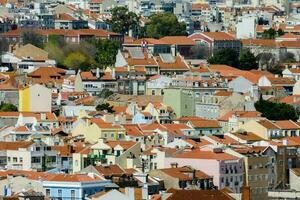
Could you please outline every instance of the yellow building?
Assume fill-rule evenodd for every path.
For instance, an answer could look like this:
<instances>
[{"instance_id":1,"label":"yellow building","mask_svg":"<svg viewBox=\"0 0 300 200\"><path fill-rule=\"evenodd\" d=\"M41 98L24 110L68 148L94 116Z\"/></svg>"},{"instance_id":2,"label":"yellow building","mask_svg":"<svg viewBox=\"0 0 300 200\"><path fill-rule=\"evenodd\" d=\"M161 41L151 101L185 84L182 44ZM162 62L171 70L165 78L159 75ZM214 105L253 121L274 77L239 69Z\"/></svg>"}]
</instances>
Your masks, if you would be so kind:
<instances>
[{"instance_id":1,"label":"yellow building","mask_svg":"<svg viewBox=\"0 0 300 200\"><path fill-rule=\"evenodd\" d=\"M124 140L125 138L125 130L121 125L104 122L103 120L99 119L91 119L86 118L82 119L79 119L83 121L79 123L78 124L74 129L71 134L74 136L82 135L85 139L88 142L93 143L97 142L99 138L101 138L109 140Z\"/></svg>"},{"instance_id":2,"label":"yellow building","mask_svg":"<svg viewBox=\"0 0 300 200\"><path fill-rule=\"evenodd\" d=\"M20 89L19 92L19 112L51 112L51 104L52 100L51 89L47 88L44 86L37 84Z\"/></svg>"}]
</instances>

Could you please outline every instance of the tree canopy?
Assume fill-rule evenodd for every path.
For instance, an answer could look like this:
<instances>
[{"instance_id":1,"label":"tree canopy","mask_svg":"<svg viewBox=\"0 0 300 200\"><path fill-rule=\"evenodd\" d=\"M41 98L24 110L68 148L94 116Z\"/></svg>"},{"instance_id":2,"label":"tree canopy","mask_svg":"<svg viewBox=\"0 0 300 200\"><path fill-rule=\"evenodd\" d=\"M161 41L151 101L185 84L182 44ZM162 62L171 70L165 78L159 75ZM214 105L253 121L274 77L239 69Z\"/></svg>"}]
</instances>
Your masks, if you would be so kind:
<instances>
[{"instance_id":1,"label":"tree canopy","mask_svg":"<svg viewBox=\"0 0 300 200\"><path fill-rule=\"evenodd\" d=\"M255 107L257 111L261 112L263 117L265 117L270 120L292 120L296 121L299 117L299 112L292 106L288 104L283 103L279 103L267 101L260 98L260 100L255 103Z\"/></svg>"},{"instance_id":2,"label":"tree canopy","mask_svg":"<svg viewBox=\"0 0 300 200\"><path fill-rule=\"evenodd\" d=\"M0 105L0 110L1 112L5 112L18 111L18 108L14 105L10 103L3 103L1 104Z\"/></svg>"},{"instance_id":3,"label":"tree canopy","mask_svg":"<svg viewBox=\"0 0 300 200\"><path fill-rule=\"evenodd\" d=\"M172 13L158 13L160 14L155 14L151 16L150 17L150 22L146 24L146 36L149 37L156 38L160 38L166 36L176 36L187 35L186 28L186 24L183 22L179 22L176 16Z\"/></svg>"},{"instance_id":4,"label":"tree canopy","mask_svg":"<svg viewBox=\"0 0 300 200\"><path fill-rule=\"evenodd\" d=\"M96 44L96 61L100 66L104 67L112 65L115 63L116 56L118 52L119 47L119 43L118 42L105 39L106 40L98 40Z\"/></svg>"},{"instance_id":5,"label":"tree canopy","mask_svg":"<svg viewBox=\"0 0 300 200\"><path fill-rule=\"evenodd\" d=\"M247 49L240 51L239 62L239 66L238 68L243 70L247 70L256 69L258 68L258 65L257 60L253 53L248 49Z\"/></svg>"},{"instance_id":6,"label":"tree canopy","mask_svg":"<svg viewBox=\"0 0 300 200\"><path fill-rule=\"evenodd\" d=\"M208 59L208 63L213 64L223 64L228 65L234 67L238 67L239 65L239 57L238 52L235 51L235 50L228 48L224 49L219 49L215 51L214 52L213 56Z\"/></svg>"},{"instance_id":7,"label":"tree canopy","mask_svg":"<svg viewBox=\"0 0 300 200\"><path fill-rule=\"evenodd\" d=\"M115 33L116 32L123 34L128 34L130 29L132 30L136 30L138 26L139 22L139 19L137 15L133 12L129 12L127 8L118 6L112 9L112 17L111 19L112 29Z\"/></svg>"},{"instance_id":8,"label":"tree canopy","mask_svg":"<svg viewBox=\"0 0 300 200\"><path fill-rule=\"evenodd\" d=\"M104 110L108 112L108 113L112 113L116 112L113 110L113 106L109 106L111 105L108 103L103 103L96 106L96 108L97 111L104 111Z\"/></svg>"},{"instance_id":9,"label":"tree canopy","mask_svg":"<svg viewBox=\"0 0 300 200\"><path fill-rule=\"evenodd\" d=\"M102 40L96 40L94 39L81 41L80 44L68 44L63 41L62 42L60 37L51 37L48 42L45 46L44 49L49 53L49 57L56 60L59 67L71 69L79 69L85 71L99 67L103 68L107 66L113 65L115 62L115 58L119 48L119 42L106 39Z\"/></svg>"},{"instance_id":10,"label":"tree canopy","mask_svg":"<svg viewBox=\"0 0 300 200\"><path fill-rule=\"evenodd\" d=\"M267 30L264 30L263 34L262 32L262 38L265 39L275 39L275 37L277 37L285 34L284 33L281 29L279 29L276 31L275 29L271 28Z\"/></svg>"},{"instance_id":11,"label":"tree canopy","mask_svg":"<svg viewBox=\"0 0 300 200\"><path fill-rule=\"evenodd\" d=\"M42 48L43 48L44 45L43 40L43 36L35 31L33 30L24 30L23 32L22 30L22 34L23 44L25 45L27 44L31 44L37 47Z\"/></svg>"}]
</instances>

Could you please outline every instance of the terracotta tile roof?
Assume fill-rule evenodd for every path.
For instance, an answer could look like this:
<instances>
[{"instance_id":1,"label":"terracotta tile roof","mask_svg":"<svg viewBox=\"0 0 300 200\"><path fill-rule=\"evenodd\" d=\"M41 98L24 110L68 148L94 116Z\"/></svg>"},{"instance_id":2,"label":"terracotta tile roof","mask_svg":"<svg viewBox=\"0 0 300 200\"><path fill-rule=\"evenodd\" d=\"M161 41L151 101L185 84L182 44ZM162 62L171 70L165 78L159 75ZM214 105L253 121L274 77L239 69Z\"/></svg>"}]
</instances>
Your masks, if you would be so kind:
<instances>
[{"instance_id":1,"label":"terracotta tile roof","mask_svg":"<svg viewBox=\"0 0 300 200\"><path fill-rule=\"evenodd\" d=\"M104 129L123 129L120 125L116 124L108 123L101 119L95 118L94 118L90 120L91 122L96 124L99 128Z\"/></svg>"},{"instance_id":2,"label":"terracotta tile roof","mask_svg":"<svg viewBox=\"0 0 300 200\"><path fill-rule=\"evenodd\" d=\"M25 126L19 126L15 128L14 131L17 132L26 132L30 130Z\"/></svg>"},{"instance_id":3,"label":"terracotta tile roof","mask_svg":"<svg viewBox=\"0 0 300 200\"><path fill-rule=\"evenodd\" d=\"M126 113L127 108L126 104L125 106L113 106L113 110L114 110L116 114L125 113Z\"/></svg>"},{"instance_id":4,"label":"terracotta tile roof","mask_svg":"<svg viewBox=\"0 0 300 200\"><path fill-rule=\"evenodd\" d=\"M70 21L77 20L69 14L65 13L61 13L56 16L56 20Z\"/></svg>"},{"instance_id":5,"label":"terracotta tile roof","mask_svg":"<svg viewBox=\"0 0 300 200\"><path fill-rule=\"evenodd\" d=\"M87 96L87 97L80 98L75 100L74 103L77 105L82 105L91 106L95 105L95 97L91 96Z\"/></svg>"},{"instance_id":6,"label":"terracotta tile roof","mask_svg":"<svg viewBox=\"0 0 300 200\"><path fill-rule=\"evenodd\" d=\"M300 176L300 168L293 168L291 169L292 171L296 176Z\"/></svg>"},{"instance_id":7,"label":"terracotta tile roof","mask_svg":"<svg viewBox=\"0 0 300 200\"><path fill-rule=\"evenodd\" d=\"M112 148L114 148L118 145L120 145L122 148L126 150L130 148L136 144L136 142L130 141L107 141L104 143Z\"/></svg>"},{"instance_id":8,"label":"terracotta tile roof","mask_svg":"<svg viewBox=\"0 0 300 200\"><path fill-rule=\"evenodd\" d=\"M246 146L242 146L244 147L239 147L235 148L234 146L233 150L241 154L247 155L256 154L262 153L267 147L263 146L252 146L254 147Z\"/></svg>"},{"instance_id":9,"label":"terracotta tile roof","mask_svg":"<svg viewBox=\"0 0 300 200\"><path fill-rule=\"evenodd\" d=\"M248 141L260 141L265 140L256 134L251 132L237 132L235 133L230 133L233 135L243 140Z\"/></svg>"},{"instance_id":10,"label":"terracotta tile roof","mask_svg":"<svg viewBox=\"0 0 300 200\"><path fill-rule=\"evenodd\" d=\"M125 128L126 134L131 136L138 137L144 136L143 132L140 129L138 125L134 124L124 124L123 127Z\"/></svg>"},{"instance_id":11,"label":"terracotta tile roof","mask_svg":"<svg viewBox=\"0 0 300 200\"><path fill-rule=\"evenodd\" d=\"M261 113L257 111L229 111L229 112L219 118L218 120L223 121L228 121L229 119L230 118L235 115L236 116L239 118L256 118L261 116Z\"/></svg>"},{"instance_id":12,"label":"terracotta tile roof","mask_svg":"<svg viewBox=\"0 0 300 200\"><path fill-rule=\"evenodd\" d=\"M214 41L215 40L235 40L235 38L231 35L225 32L201 32L203 33L198 33L191 35L190 39L197 39L197 34L203 35L208 38Z\"/></svg>"},{"instance_id":13,"label":"terracotta tile roof","mask_svg":"<svg viewBox=\"0 0 300 200\"><path fill-rule=\"evenodd\" d=\"M259 79L263 76L265 76L269 78L273 78L275 76L271 74L263 71L254 70L256 71L248 71L240 70L236 68L226 65L222 65L218 64L216 65L210 65L209 68L211 71L220 73L221 76L226 77L230 76L231 77L235 77L242 76L247 79L253 83L257 83Z\"/></svg>"},{"instance_id":14,"label":"terracotta tile roof","mask_svg":"<svg viewBox=\"0 0 300 200\"><path fill-rule=\"evenodd\" d=\"M107 176L121 176L125 174L127 174L127 172L118 165L109 165L107 166L94 166L95 169L102 175L106 177Z\"/></svg>"},{"instance_id":15,"label":"terracotta tile roof","mask_svg":"<svg viewBox=\"0 0 300 200\"><path fill-rule=\"evenodd\" d=\"M190 38L189 38L185 36L166 36L160 39L160 41L162 41L167 44L176 45L187 45L192 46L196 45L196 42Z\"/></svg>"},{"instance_id":16,"label":"terracotta tile roof","mask_svg":"<svg viewBox=\"0 0 300 200\"><path fill-rule=\"evenodd\" d=\"M55 145L57 146L53 146L52 149L57 151L58 153L59 151L59 155L65 157L72 157L72 154L75 153L75 152L74 148L70 145L65 145L61 146Z\"/></svg>"},{"instance_id":17,"label":"terracotta tile roof","mask_svg":"<svg viewBox=\"0 0 300 200\"><path fill-rule=\"evenodd\" d=\"M213 136L215 135L211 135L207 137L209 137L209 138L215 141L220 144L228 145L235 144L239 144L239 142L230 137L226 135L222 136L224 137Z\"/></svg>"},{"instance_id":18,"label":"terracotta tile roof","mask_svg":"<svg viewBox=\"0 0 300 200\"><path fill-rule=\"evenodd\" d=\"M172 188L172 189L167 190L167 193L172 193L172 195L171 196L166 198L166 200L185 200L183 199L196 200L200 199L209 200L231 200L235 199L233 198L227 194L222 192L219 190L177 190Z\"/></svg>"},{"instance_id":19,"label":"terracotta tile roof","mask_svg":"<svg viewBox=\"0 0 300 200\"><path fill-rule=\"evenodd\" d=\"M213 95L216 96L227 96L227 97L232 95L234 93L230 91L218 91Z\"/></svg>"},{"instance_id":20,"label":"terracotta tile roof","mask_svg":"<svg viewBox=\"0 0 300 200\"><path fill-rule=\"evenodd\" d=\"M182 116L184 117L177 118L176 121L185 122L191 121L194 120L203 120L205 119L197 116Z\"/></svg>"},{"instance_id":21,"label":"terracotta tile roof","mask_svg":"<svg viewBox=\"0 0 300 200\"><path fill-rule=\"evenodd\" d=\"M264 127L268 129L279 129L281 128L274 123L268 120L260 120L258 123L260 124Z\"/></svg>"},{"instance_id":22,"label":"terracotta tile roof","mask_svg":"<svg viewBox=\"0 0 300 200\"><path fill-rule=\"evenodd\" d=\"M164 45L168 44L164 41L152 38L141 38L143 39L138 39L131 41L129 41L123 44L127 45L132 44L137 45L141 45L141 44L146 42L148 46L149 45Z\"/></svg>"},{"instance_id":23,"label":"terracotta tile roof","mask_svg":"<svg viewBox=\"0 0 300 200\"><path fill-rule=\"evenodd\" d=\"M192 3L192 10L208 10L210 7L208 3Z\"/></svg>"},{"instance_id":24,"label":"terracotta tile roof","mask_svg":"<svg viewBox=\"0 0 300 200\"><path fill-rule=\"evenodd\" d=\"M172 177L177 178L181 181L186 181L193 180L193 178L195 177L191 176L194 172L194 169L193 169L189 167L180 167L176 168L168 168L158 169L161 171ZM196 178L201 179L208 179L212 178L212 177L199 170L195 170L195 174ZM190 173L191 175L187 174Z\"/></svg>"},{"instance_id":25,"label":"terracotta tile roof","mask_svg":"<svg viewBox=\"0 0 300 200\"><path fill-rule=\"evenodd\" d=\"M281 77L268 77L268 78L270 81L272 85L293 85L295 84L295 80L293 78Z\"/></svg>"},{"instance_id":26,"label":"terracotta tile roof","mask_svg":"<svg viewBox=\"0 0 300 200\"><path fill-rule=\"evenodd\" d=\"M50 112L43 113L27 112L0 112L0 117L5 118L18 118L21 113L23 116L24 117L34 117L39 121L56 121L58 120L55 114ZM42 118L41 114L43 114L45 115L45 119L42 120Z\"/></svg>"},{"instance_id":27,"label":"terracotta tile roof","mask_svg":"<svg viewBox=\"0 0 300 200\"><path fill-rule=\"evenodd\" d=\"M189 69L189 67L183 60L180 56L176 56L175 59L175 61L171 63L167 63L163 62L160 56L157 56L156 59L158 64L160 68L160 70L181 70L188 71Z\"/></svg>"},{"instance_id":28,"label":"terracotta tile roof","mask_svg":"<svg viewBox=\"0 0 300 200\"><path fill-rule=\"evenodd\" d=\"M53 67L40 67L38 68L34 71L26 75L29 77L60 77L65 75L66 71L64 69Z\"/></svg>"},{"instance_id":29,"label":"terracotta tile roof","mask_svg":"<svg viewBox=\"0 0 300 200\"><path fill-rule=\"evenodd\" d=\"M216 120L190 120L191 125L195 128L221 128L221 127L218 121Z\"/></svg>"},{"instance_id":30,"label":"terracotta tile roof","mask_svg":"<svg viewBox=\"0 0 300 200\"><path fill-rule=\"evenodd\" d=\"M229 154L223 152L217 153L210 151L204 151L202 150L196 149L191 151L180 153L182 154L178 154L174 157L182 159L201 159L218 160L237 160L238 158Z\"/></svg>"},{"instance_id":31,"label":"terracotta tile roof","mask_svg":"<svg viewBox=\"0 0 300 200\"><path fill-rule=\"evenodd\" d=\"M0 150L18 150L20 148L27 148L31 146L31 145L35 143L32 141L26 141L10 142L4 142L0 141Z\"/></svg>"},{"instance_id":32,"label":"terracotta tile roof","mask_svg":"<svg viewBox=\"0 0 300 200\"><path fill-rule=\"evenodd\" d=\"M248 46L255 46L270 47L275 48L276 46L276 41L273 39L242 39L241 41L243 45Z\"/></svg>"},{"instance_id":33,"label":"terracotta tile roof","mask_svg":"<svg viewBox=\"0 0 300 200\"><path fill-rule=\"evenodd\" d=\"M275 124L282 129L289 130L294 130L294 129L298 130L299 129L300 131L300 126L294 122L290 120L278 120L280 121L275 121Z\"/></svg>"},{"instance_id":34,"label":"terracotta tile roof","mask_svg":"<svg viewBox=\"0 0 300 200\"><path fill-rule=\"evenodd\" d=\"M80 73L82 80L97 80L97 77L93 75L91 71L87 71L89 72L82 72Z\"/></svg>"},{"instance_id":35,"label":"terracotta tile roof","mask_svg":"<svg viewBox=\"0 0 300 200\"><path fill-rule=\"evenodd\" d=\"M287 33L281 36L276 38L277 39L296 39L296 40L300 39L300 36L298 35L296 35L292 33Z\"/></svg>"},{"instance_id":36,"label":"terracotta tile roof","mask_svg":"<svg viewBox=\"0 0 300 200\"><path fill-rule=\"evenodd\" d=\"M86 174L55 174L55 175L45 179L47 180L46 181L64 182L95 182L105 180L99 176L95 175L93 177Z\"/></svg>"},{"instance_id":37,"label":"terracotta tile roof","mask_svg":"<svg viewBox=\"0 0 300 200\"><path fill-rule=\"evenodd\" d=\"M104 1L102 0L92 0L88 3L93 4L100 4Z\"/></svg>"},{"instance_id":38,"label":"terracotta tile roof","mask_svg":"<svg viewBox=\"0 0 300 200\"><path fill-rule=\"evenodd\" d=\"M288 96L284 97L281 99L280 100L281 103L294 104L300 104L300 95L290 95L292 96Z\"/></svg>"},{"instance_id":39,"label":"terracotta tile roof","mask_svg":"<svg viewBox=\"0 0 300 200\"><path fill-rule=\"evenodd\" d=\"M164 131L165 131L168 129L161 124L153 123L152 124L140 125L140 128L144 131L155 131L157 129Z\"/></svg>"},{"instance_id":40,"label":"terracotta tile roof","mask_svg":"<svg viewBox=\"0 0 300 200\"><path fill-rule=\"evenodd\" d=\"M154 58L150 56L147 52L144 52L144 57L142 58L134 58L130 56L131 57L126 58L126 57L125 55L126 62L127 60L128 65L133 66L157 66L157 63Z\"/></svg>"},{"instance_id":41,"label":"terracotta tile roof","mask_svg":"<svg viewBox=\"0 0 300 200\"><path fill-rule=\"evenodd\" d=\"M289 71L293 73L300 73L300 68L290 68Z\"/></svg>"},{"instance_id":42,"label":"terracotta tile roof","mask_svg":"<svg viewBox=\"0 0 300 200\"><path fill-rule=\"evenodd\" d=\"M198 147L202 147L203 146L213 144L207 140L203 139L200 139L200 142L197 142L191 139L185 139L184 141L190 144L195 148Z\"/></svg>"}]
</instances>

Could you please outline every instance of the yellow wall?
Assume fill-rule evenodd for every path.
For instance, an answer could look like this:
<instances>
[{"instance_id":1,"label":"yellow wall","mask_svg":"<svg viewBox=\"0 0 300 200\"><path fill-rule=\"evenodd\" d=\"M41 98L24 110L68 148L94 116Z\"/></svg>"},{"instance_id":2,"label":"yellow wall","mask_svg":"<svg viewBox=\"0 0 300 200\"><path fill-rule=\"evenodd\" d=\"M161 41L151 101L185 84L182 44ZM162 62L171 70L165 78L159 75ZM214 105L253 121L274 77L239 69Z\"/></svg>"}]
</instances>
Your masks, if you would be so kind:
<instances>
[{"instance_id":1,"label":"yellow wall","mask_svg":"<svg viewBox=\"0 0 300 200\"><path fill-rule=\"evenodd\" d=\"M22 90L19 90L19 112L29 112L30 110L30 88L26 88Z\"/></svg>"},{"instance_id":2,"label":"yellow wall","mask_svg":"<svg viewBox=\"0 0 300 200\"><path fill-rule=\"evenodd\" d=\"M242 127L241 125L241 129L242 129L248 132L252 132L257 135L263 138L264 139L268 139L267 130L267 129L254 120L250 120L252 121L246 122Z\"/></svg>"}]
</instances>

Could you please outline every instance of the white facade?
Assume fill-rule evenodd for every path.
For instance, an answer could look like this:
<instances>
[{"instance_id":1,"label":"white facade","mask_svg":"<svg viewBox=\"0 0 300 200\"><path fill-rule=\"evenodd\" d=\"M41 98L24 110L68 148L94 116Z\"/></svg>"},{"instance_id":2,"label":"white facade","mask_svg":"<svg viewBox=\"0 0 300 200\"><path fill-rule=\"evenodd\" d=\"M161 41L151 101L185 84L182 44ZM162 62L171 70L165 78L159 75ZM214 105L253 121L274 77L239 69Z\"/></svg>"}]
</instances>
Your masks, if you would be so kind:
<instances>
[{"instance_id":1,"label":"white facade","mask_svg":"<svg viewBox=\"0 0 300 200\"><path fill-rule=\"evenodd\" d=\"M255 17L247 16L249 17L244 17L237 23L236 28L237 32L236 33L237 38L240 39L256 38L256 19Z\"/></svg>"}]
</instances>

